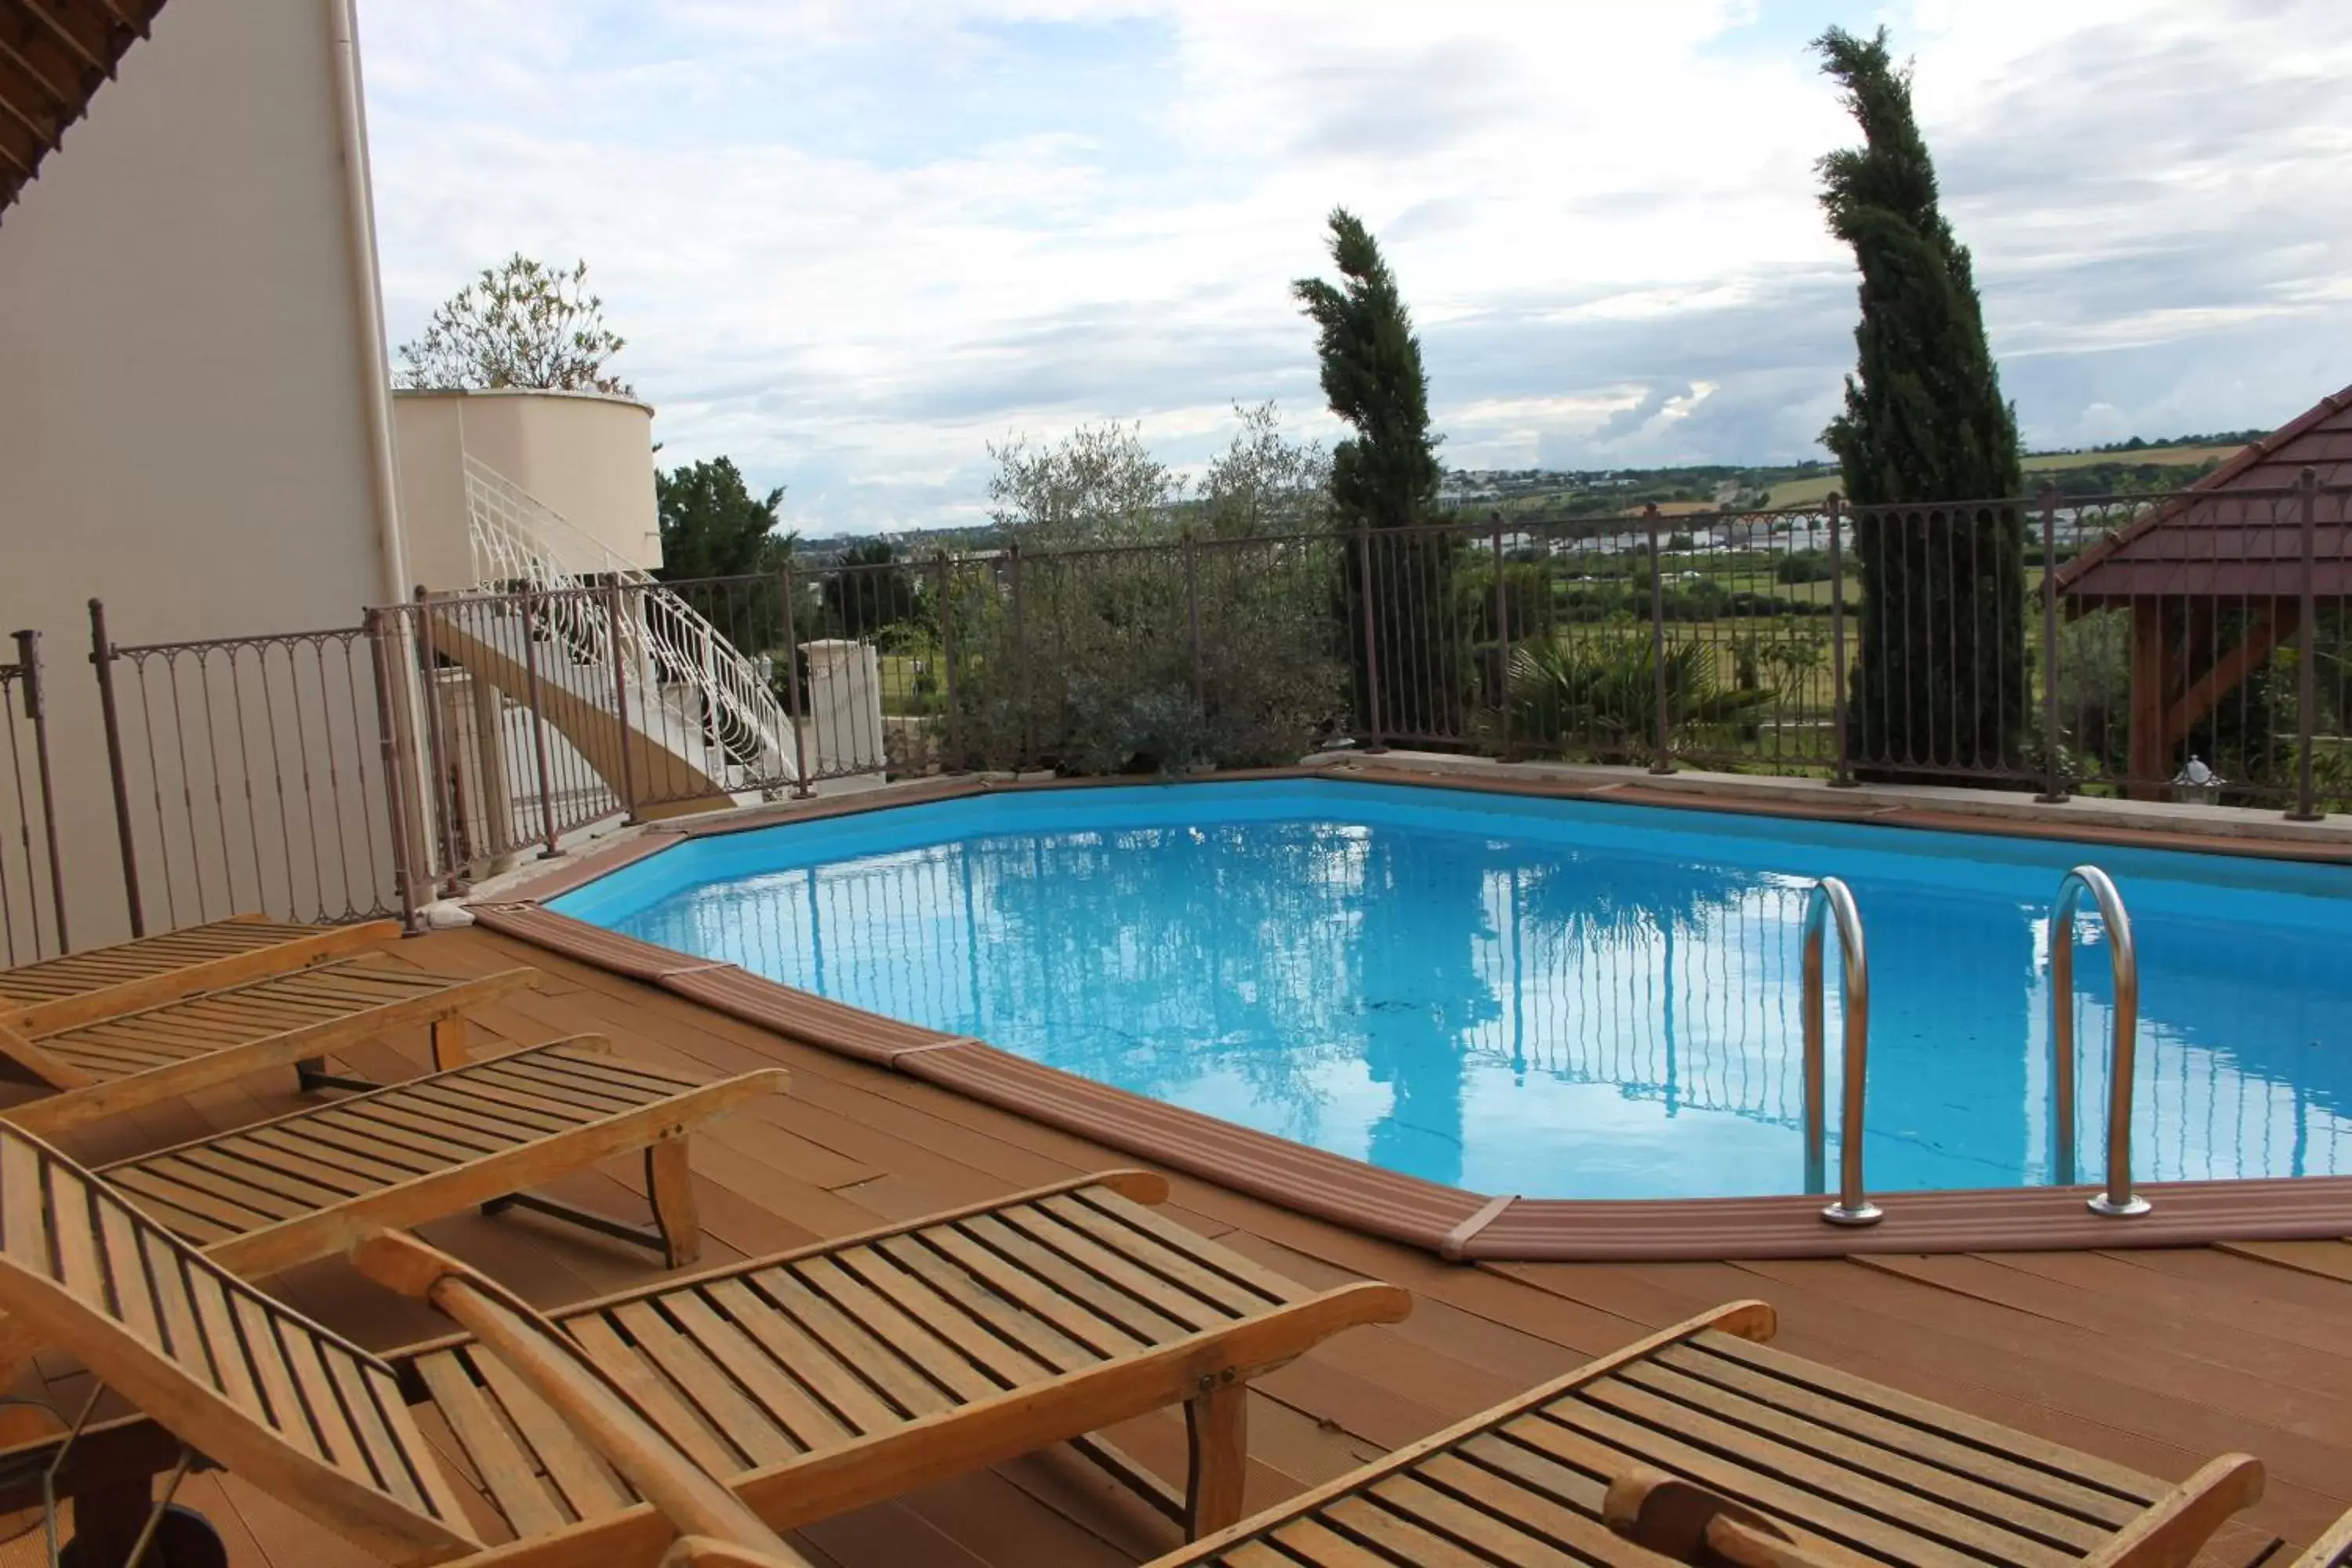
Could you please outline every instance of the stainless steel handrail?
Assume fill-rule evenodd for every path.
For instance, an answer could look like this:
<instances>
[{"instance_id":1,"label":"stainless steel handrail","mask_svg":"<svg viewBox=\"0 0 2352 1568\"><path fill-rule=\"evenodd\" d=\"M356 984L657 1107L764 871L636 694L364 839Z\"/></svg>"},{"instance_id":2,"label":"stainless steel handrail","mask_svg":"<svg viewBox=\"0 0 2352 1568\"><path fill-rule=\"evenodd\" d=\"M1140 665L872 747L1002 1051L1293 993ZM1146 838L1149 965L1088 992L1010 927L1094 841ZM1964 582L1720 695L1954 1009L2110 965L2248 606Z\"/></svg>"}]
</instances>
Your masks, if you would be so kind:
<instances>
[{"instance_id":1,"label":"stainless steel handrail","mask_svg":"<svg viewBox=\"0 0 2352 1568\"><path fill-rule=\"evenodd\" d=\"M1825 1159L1825 1008L1824 943L1826 921L1833 915L1841 943L1843 1034L1840 1189L1838 1200L1823 1208L1822 1217L1833 1224L1858 1226L1874 1224L1884 1213L1865 1197L1863 1178L1863 1131L1866 1089L1869 984L1862 925L1850 889L1839 879L1822 878L1809 893L1803 925L1803 1001L1805 1155L1807 1193L1822 1191Z\"/></svg>"},{"instance_id":2,"label":"stainless steel handrail","mask_svg":"<svg viewBox=\"0 0 2352 1568\"><path fill-rule=\"evenodd\" d=\"M2138 985L2136 949L2128 913L2113 881L2097 867L2085 865L2072 868L2062 881L2051 922L2051 1029L2053 1091L2055 1096L2053 1173L2057 1185L2074 1184L2075 1112L2074 1002L2074 926L2083 893L2091 893L2106 931L2113 985L2105 1189L2087 1201L2089 1209L2102 1215L2122 1218L2148 1213L2152 1205L2134 1192L2129 1166Z\"/></svg>"}]
</instances>

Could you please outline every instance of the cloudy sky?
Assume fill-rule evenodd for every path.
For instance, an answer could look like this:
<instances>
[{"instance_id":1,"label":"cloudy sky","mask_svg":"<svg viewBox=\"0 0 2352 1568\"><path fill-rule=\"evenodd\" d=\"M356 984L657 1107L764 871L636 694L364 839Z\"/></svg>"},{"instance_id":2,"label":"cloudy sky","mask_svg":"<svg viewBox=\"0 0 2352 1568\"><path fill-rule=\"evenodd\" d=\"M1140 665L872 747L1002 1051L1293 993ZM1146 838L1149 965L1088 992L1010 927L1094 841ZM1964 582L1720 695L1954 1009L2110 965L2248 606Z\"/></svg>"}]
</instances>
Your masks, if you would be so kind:
<instances>
[{"instance_id":1,"label":"cloudy sky","mask_svg":"<svg viewBox=\"0 0 2352 1568\"><path fill-rule=\"evenodd\" d=\"M1375 227L1416 313L1447 461L1463 468L1769 461L1812 457L1850 356L1853 275L1815 206L1812 160L1854 135L1805 46L1825 25L1887 26L1916 67L1916 94L1955 226L1971 247L2005 384L2034 447L2278 423L2352 379L2352 5L2338 0L1606 0L1408 5L1279 0L362 0L362 16L389 329L397 344L480 267L518 249L555 261L583 258L627 348L618 368L656 408L665 461L729 454L761 485L786 485L786 521L813 534L973 521L983 510L989 443L1128 420L1170 461L1193 467L1230 438L1234 404L1278 399L1294 427L1333 436L1288 280L1323 267L1324 215L1344 203Z\"/></svg>"}]
</instances>

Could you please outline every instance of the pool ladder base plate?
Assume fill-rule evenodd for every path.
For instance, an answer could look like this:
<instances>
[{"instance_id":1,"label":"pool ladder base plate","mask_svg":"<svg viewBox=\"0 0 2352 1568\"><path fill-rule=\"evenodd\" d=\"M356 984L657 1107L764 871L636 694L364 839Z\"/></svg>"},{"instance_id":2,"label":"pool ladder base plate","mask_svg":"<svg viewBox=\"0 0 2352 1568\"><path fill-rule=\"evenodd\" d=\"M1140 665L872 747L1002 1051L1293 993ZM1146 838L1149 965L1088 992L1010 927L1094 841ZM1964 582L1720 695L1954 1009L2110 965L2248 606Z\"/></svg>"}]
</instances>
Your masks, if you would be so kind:
<instances>
[{"instance_id":1,"label":"pool ladder base plate","mask_svg":"<svg viewBox=\"0 0 2352 1568\"><path fill-rule=\"evenodd\" d=\"M2136 1194L2119 1203L2112 1200L2104 1193L2086 1200L2086 1205L2093 1213L2110 1217L2131 1217L2149 1213L2154 1205L2147 1199Z\"/></svg>"},{"instance_id":2,"label":"pool ladder base plate","mask_svg":"<svg viewBox=\"0 0 2352 1568\"><path fill-rule=\"evenodd\" d=\"M1856 1227L1873 1225L1884 1218L1884 1211L1877 1205L1866 1201L1850 1209L1842 1203L1833 1203L1822 1209L1822 1217L1827 1222L1837 1225Z\"/></svg>"}]
</instances>

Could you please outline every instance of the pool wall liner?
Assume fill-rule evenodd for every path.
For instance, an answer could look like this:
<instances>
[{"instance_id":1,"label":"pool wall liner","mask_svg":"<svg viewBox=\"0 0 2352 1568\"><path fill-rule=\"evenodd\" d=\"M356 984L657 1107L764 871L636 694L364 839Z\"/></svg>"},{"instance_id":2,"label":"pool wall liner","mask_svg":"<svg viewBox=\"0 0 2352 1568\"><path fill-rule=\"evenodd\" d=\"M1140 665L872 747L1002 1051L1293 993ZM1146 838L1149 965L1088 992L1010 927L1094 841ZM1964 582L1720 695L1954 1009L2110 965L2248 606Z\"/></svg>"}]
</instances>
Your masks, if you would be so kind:
<instances>
[{"instance_id":1,"label":"pool wall liner","mask_svg":"<svg viewBox=\"0 0 2352 1568\"><path fill-rule=\"evenodd\" d=\"M932 1084L1186 1173L1332 1222L1460 1261L1573 1261L1785 1258L1882 1254L2164 1247L2352 1237L2352 1175L2146 1184L2154 1212L2129 1220L2098 1217L2085 1207L2089 1186L1879 1194L1885 1220L1860 1231L1824 1223L1818 1196L1606 1201L1497 1197L1414 1179L1047 1068L983 1044L904 1023L523 903L474 905L479 925L556 953L649 984L793 1040ZM626 862L617 856L595 868L596 876Z\"/></svg>"}]
</instances>

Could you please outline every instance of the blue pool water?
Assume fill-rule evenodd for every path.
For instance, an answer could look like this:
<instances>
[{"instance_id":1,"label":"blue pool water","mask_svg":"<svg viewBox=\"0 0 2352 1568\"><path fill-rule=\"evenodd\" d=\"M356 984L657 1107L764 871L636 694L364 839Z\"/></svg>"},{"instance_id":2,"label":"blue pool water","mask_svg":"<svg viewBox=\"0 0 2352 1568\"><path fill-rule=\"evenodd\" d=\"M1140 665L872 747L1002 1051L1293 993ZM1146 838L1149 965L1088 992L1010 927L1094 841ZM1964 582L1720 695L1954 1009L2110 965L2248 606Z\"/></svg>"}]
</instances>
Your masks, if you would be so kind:
<instances>
[{"instance_id":1,"label":"blue pool water","mask_svg":"<svg viewBox=\"0 0 2352 1568\"><path fill-rule=\"evenodd\" d=\"M2328 867L1326 781L1047 791L924 805L688 841L556 900L574 917L1374 1164L1485 1192L1575 1197L1727 1195L1801 1190L1800 923L1811 879L1835 873L1852 885L1866 930L1873 984L1866 1178L1874 1191L2042 1183L2049 1179L2048 907L2064 868L2088 859L2115 876L2133 913L2143 968L2135 1169L2141 1180L2352 1172L2352 1040L2342 975L2352 956L2352 873ZM2106 953L2089 921L2078 934L2081 1171L2097 1172L2104 1145ZM1837 1012L1832 985L1831 1089L1834 1171Z\"/></svg>"}]
</instances>

